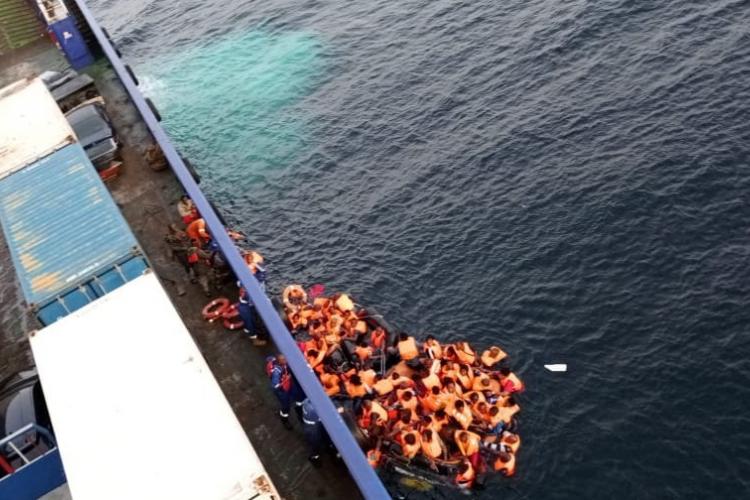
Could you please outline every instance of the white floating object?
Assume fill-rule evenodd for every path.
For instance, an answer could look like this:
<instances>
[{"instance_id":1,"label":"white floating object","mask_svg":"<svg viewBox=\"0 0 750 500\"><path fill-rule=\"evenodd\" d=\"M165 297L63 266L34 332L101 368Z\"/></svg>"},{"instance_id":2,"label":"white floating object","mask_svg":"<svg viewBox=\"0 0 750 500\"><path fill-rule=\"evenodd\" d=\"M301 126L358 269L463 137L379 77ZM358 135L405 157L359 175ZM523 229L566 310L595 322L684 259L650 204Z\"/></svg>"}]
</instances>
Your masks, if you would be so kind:
<instances>
[{"instance_id":1,"label":"white floating object","mask_svg":"<svg viewBox=\"0 0 750 500\"><path fill-rule=\"evenodd\" d=\"M567 370L567 364L545 364L544 367L548 370L552 372L566 372Z\"/></svg>"}]
</instances>

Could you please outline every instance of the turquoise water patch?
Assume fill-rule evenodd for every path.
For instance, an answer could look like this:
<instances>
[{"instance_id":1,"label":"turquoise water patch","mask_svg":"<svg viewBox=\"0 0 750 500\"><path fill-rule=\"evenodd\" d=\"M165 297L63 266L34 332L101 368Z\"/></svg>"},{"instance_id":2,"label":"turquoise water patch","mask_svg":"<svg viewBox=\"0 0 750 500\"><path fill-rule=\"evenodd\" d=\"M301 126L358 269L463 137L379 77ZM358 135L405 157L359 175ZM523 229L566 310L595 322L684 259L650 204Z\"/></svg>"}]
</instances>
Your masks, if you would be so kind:
<instances>
[{"instance_id":1,"label":"turquoise water patch","mask_svg":"<svg viewBox=\"0 0 750 500\"><path fill-rule=\"evenodd\" d=\"M192 46L148 62L141 71L143 91L158 105L164 125L183 153L190 158L202 176L211 184L231 185L248 189L268 171L290 164L305 145L305 128L293 106L312 91L321 67L321 43L312 33L291 33L273 34L260 31L252 31L241 36L233 35Z\"/></svg>"}]
</instances>

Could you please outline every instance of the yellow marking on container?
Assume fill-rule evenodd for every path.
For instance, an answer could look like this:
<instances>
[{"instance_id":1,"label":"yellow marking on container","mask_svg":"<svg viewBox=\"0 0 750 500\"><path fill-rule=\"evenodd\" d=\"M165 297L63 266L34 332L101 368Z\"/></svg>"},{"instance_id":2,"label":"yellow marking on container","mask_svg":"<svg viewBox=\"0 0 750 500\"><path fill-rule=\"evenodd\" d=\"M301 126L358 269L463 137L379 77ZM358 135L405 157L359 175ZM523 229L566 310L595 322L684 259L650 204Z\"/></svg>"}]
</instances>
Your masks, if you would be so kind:
<instances>
[{"instance_id":1,"label":"yellow marking on container","mask_svg":"<svg viewBox=\"0 0 750 500\"><path fill-rule=\"evenodd\" d=\"M52 291L58 290L61 284L61 272L56 272L54 273L47 273L34 277L31 281L31 287L34 292L38 292L43 290Z\"/></svg>"},{"instance_id":2,"label":"yellow marking on container","mask_svg":"<svg viewBox=\"0 0 750 500\"><path fill-rule=\"evenodd\" d=\"M28 272L32 272L37 269L41 268L41 263L33 256L27 253L19 254L19 259L24 269Z\"/></svg>"}]
</instances>

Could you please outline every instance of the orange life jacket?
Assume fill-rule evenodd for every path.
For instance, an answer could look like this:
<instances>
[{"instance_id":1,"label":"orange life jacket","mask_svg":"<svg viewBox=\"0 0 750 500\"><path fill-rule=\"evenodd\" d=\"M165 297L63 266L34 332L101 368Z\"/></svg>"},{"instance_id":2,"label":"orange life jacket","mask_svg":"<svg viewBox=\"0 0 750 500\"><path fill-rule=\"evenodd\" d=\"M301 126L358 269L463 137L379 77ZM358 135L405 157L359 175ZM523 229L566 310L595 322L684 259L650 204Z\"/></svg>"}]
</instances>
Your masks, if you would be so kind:
<instances>
[{"instance_id":1,"label":"orange life jacket","mask_svg":"<svg viewBox=\"0 0 750 500\"><path fill-rule=\"evenodd\" d=\"M419 452L421 448L420 440L419 436L416 432L410 431L409 432L403 431L401 437L400 442L402 449L402 453L405 457L410 459L415 457ZM404 439L407 434L411 434L415 436L416 440L415 444L411 445L407 444Z\"/></svg>"},{"instance_id":2,"label":"orange life jacket","mask_svg":"<svg viewBox=\"0 0 750 500\"><path fill-rule=\"evenodd\" d=\"M469 489L473 484L476 475L473 467L469 464L469 468L464 474L458 473L456 476L456 484L462 489Z\"/></svg>"},{"instance_id":3,"label":"orange life jacket","mask_svg":"<svg viewBox=\"0 0 750 500\"><path fill-rule=\"evenodd\" d=\"M462 398L468 403L470 404L472 394L477 394L478 398L477 403L480 402L486 402L486 399L484 395L481 391L473 391L463 394Z\"/></svg>"},{"instance_id":4,"label":"orange life jacket","mask_svg":"<svg viewBox=\"0 0 750 500\"><path fill-rule=\"evenodd\" d=\"M340 379L336 374L322 373L319 375L324 387L326 393L330 396L339 394L341 389L340 384Z\"/></svg>"},{"instance_id":5,"label":"orange life jacket","mask_svg":"<svg viewBox=\"0 0 750 500\"><path fill-rule=\"evenodd\" d=\"M476 359L476 355L467 342L458 342L454 344L457 356L459 361L463 364L473 365Z\"/></svg>"},{"instance_id":6,"label":"orange life jacket","mask_svg":"<svg viewBox=\"0 0 750 500\"><path fill-rule=\"evenodd\" d=\"M455 431L454 436L455 441L458 447L460 452L465 456L470 456L479 451L480 443L480 436L475 433L468 431ZM463 432L466 432L468 435L468 439L466 444L462 443L459 439L459 435Z\"/></svg>"},{"instance_id":7,"label":"orange life jacket","mask_svg":"<svg viewBox=\"0 0 750 500\"><path fill-rule=\"evenodd\" d=\"M389 420L388 416L388 412L376 401L372 401L371 408L371 414L377 414L380 418L381 424L385 425L385 423Z\"/></svg>"},{"instance_id":8,"label":"orange life jacket","mask_svg":"<svg viewBox=\"0 0 750 500\"><path fill-rule=\"evenodd\" d=\"M519 405L515 405L511 407L499 407L499 412L497 416L501 420L507 424L510 424L512 418L520 409Z\"/></svg>"},{"instance_id":9,"label":"orange life jacket","mask_svg":"<svg viewBox=\"0 0 750 500\"><path fill-rule=\"evenodd\" d=\"M366 389L364 385L355 385L349 382L346 382L346 390L350 397L353 398L362 397L366 395L367 393Z\"/></svg>"},{"instance_id":10,"label":"orange life jacket","mask_svg":"<svg viewBox=\"0 0 750 500\"><path fill-rule=\"evenodd\" d=\"M418 402L416 394L413 390L409 389L401 389L397 391L397 396L402 408L412 410L413 412L417 409ZM412 393L412 397L407 402L403 397L406 392Z\"/></svg>"},{"instance_id":11,"label":"orange life jacket","mask_svg":"<svg viewBox=\"0 0 750 500\"><path fill-rule=\"evenodd\" d=\"M210 238L205 228L206 226L204 219L200 218L192 222L188 225L186 229L186 233L188 237L195 241L202 242Z\"/></svg>"},{"instance_id":12,"label":"orange life jacket","mask_svg":"<svg viewBox=\"0 0 750 500\"><path fill-rule=\"evenodd\" d=\"M483 365L489 368L500 361L507 357L507 355L505 352L498 348L498 352L496 356L492 355L491 349L488 349L483 352L481 359Z\"/></svg>"},{"instance_id":13,"label":"orange life jacket","mask_svg":"<svg viewBox=\"0 0 750 500\"><path fill-rule=\"evenodd\" d=\"M491 380L489 376L485 374L481 374L480 376L474 378L471 389L474 391L483 391L487 390L492 391L492 385L490 381ZM483 380L487 380L488 384L486 386L482 384Z\"/></svg>"},{"instance_id":14,"label":"orange life jacket","mask_svg":"<svg viewBox=\"0 0 750 500\"><path fill-rule=\"evenodd\" d=\"M401 361L395 365L391 369L391 373L395 372L402 376L402 377L408 379L411 383L411 379L410 377L414 374L414 370L407 365L405 361Z\"/></svg>"},{"instance_id":15,"label":"orange life jacket","mask_svg":"<svg viewBox=\"0 0 750 500\"><path fill-rule=\"evenodd\" d=\"M455 375L462 387L467 390L472 390L473 386L474 378L472 371L473 370L469 370L467 374L462 374L459 370Z\"/></svg>"},{"instance_id":16,"label":"orange life jacket","mask_svg":"<svg viewBox=\"0 0 750 500\"><path fill-rule=\"evenodd\" d=\"M370 343L373 349L382 349L385 344L385 331L381 328L376 328L371 334Z\"/></svg>"},{"instance_id":17,"label":"orange life jacket","mask_svg":"<svg viewBox=\"0 0 750 500\"><path fill-rule=\"evenodd\" d=\"M308 363L312 368L316 368L318 366L324 361L326 352L322 351L319 351L317 356L313 358L306 355L305 355L307 359Z\"/></svg>"},{"instance_id":18,"label":"orange life jacket","mask_svg":"<svg viewBox=\"0 0 750 500\"><path fill-rule=\"evenodd\" d=\"M511 393L516 392L522 392L525 388L523 383L512 371L509 375L502 380L502 387L503 391Z\"/></svg>"},{"instance_id":19,"label":"orange life jacket","mask_svg":"<svg viewBox=\"0 0 750 500\"><path fill-rule=\"evenodd\" d=\"M419 397L419 401L422 407L429 412L433 412L437 411L440 407L440 402L437 396L433 395L430 391L425 395Z\"/></svg>"},{"instance_id":20,"label":"orange life jacket","mask_svg":"<svg viewBox=\"0 0 750 500\"><path fill-rule=\"evenodd\" d=\"M502 443L510 448L514 456L520 447L521 443L520 436L516 434L512 434L506 431L502 434ZM516 436L516 440L514 443L508 442L507 438L511 435Z\"/></svg>"},{"instance_id":21,"label":"orange life jacket","mask_svg":"<svg viewBox=\"0 0 750 500\"><path fill-rule=\"evenodd\" d=\"M359 320L358 320L355 325L354 330L358 333L363 334L367 332L367 325L365 321Z\"/></svg>"},{"instance_id":22,"label":"orange life jacket","mask_svg":"<svg viewBox=\"0 0 750 500\"><path fill-rule=\"evenodd\" d=\"M507 462L502 462L499 457L495 459L493 466L494 470L500 472L504 475L508 477L515 475L515 456L512 452L510 455L511 459Z\"/></svg>"},{"instance_id":23,"label":"orange life jacket","mask_svg":"<svg viewBox=\"0 0 750 500\"><path fill-rule=\"evenodd\" d=\"M373 389L381 396L388 394L393 391L394 387L390 379L386 378L387 379L382 379L373 384Z\"/></svg>"},{"instance_id":24,"label":"orange life jacket","mask_svg":"<svg viewBox=\"0 0 750 500\"><path fill-rule=\"evenodd\" d=\"M442 447L440 446L439 437L433 433L432 440L426 441L422 438L421 443L422 452L427 456L431 458L439 458L442 454Z\"/></svg>"},{"instance_id":25,"label":"orange life jacket","mask_svg":"<svg viewBox=\"0 0 750 500\"><path fill-rule=\"evenodd\" d=\"M457 409L453 408L451 415L459 424L464 430L468 428L471 424L473 420L473 416L471 411L467 404L465 405L463 411L459 412Z\"/></svg>"},{"instance_id":26,"label":"orange life jacket","mask_svg":"<svg viewBox=\"0 0 750 500\"><path fill-rule=\"evenodd\" d=\"M440 379L436 374L432 373L428 376L423 378L422 381L425 386L429 391L433 387L438 386L436 387L441 388L441 384Z\"/></svg>"},{"instance_id":27,"label":"orange life jacket","mask_svg":"<svg viewBox=\"0 0 750 500\"><path fill-rule=\"evenodd\" d=\"M419 353L415 339L412 337L408 337L406 340L400 341L397 343L398 350L402 360L407 361L418 357Z\"/></svg>"},{"instance_id":28,"label":"orange life jacket","mask_svg":"<svg viewBox=\"0 0 750 500\"><path fill-rule=\"evenodd\" d=\"M424 342L423 350L427 356L436 359L441 359L443 354L442 350L442 346L440 344L437 340L429 340Z\"/></svg>"},{"instance_id":29,"label":"orange life jacket","mask_svg":"<svg viewBox=\"0 0 750 500\"><path fill-rule=\"evenodd\" d=\"M369 370L364 370L359 373L361 379L364 384L370 387L374 385L375 381L376 373L373 369L367 369Z\"/></svg>"},{"instance_id":30,"label":"orange life jacket","mask_svg":"<svg viewBox=\"0 0 750 500\"><path fill-rule=\"evenodd\" d=\"M355 353L359 359L359 360L363 362L367 360L372 354L372 350L373 349L368 346L357 346L355 349Z\"/></svg>"}]
</instances>

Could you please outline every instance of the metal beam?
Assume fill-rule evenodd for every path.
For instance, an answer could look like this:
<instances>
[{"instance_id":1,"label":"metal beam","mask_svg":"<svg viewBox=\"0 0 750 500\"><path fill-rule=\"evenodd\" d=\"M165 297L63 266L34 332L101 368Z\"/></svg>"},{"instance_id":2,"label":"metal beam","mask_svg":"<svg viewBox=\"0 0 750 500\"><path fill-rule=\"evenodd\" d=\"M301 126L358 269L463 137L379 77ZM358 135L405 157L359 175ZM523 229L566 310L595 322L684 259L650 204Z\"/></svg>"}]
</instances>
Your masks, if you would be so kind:
<instances>
[{"instance_id":1,"label":"metal beam","mask_svg":"<svg viewBox=\"0 0 750 500\"><path fill-rule=\"evenodd\" d=\"M361 449L324 390L272 304L249 269L211 205L193 178L125 66L84 0L75 0L105 54L152 134L160 146L174 173L206 222L208 228L230 266L246 290L280 352L284 354L292 371L316 409L325 427L364 497L368 499L380 499L389 498L387 491L376 473L367 461Z\"/></svg>"}]
</instances>

